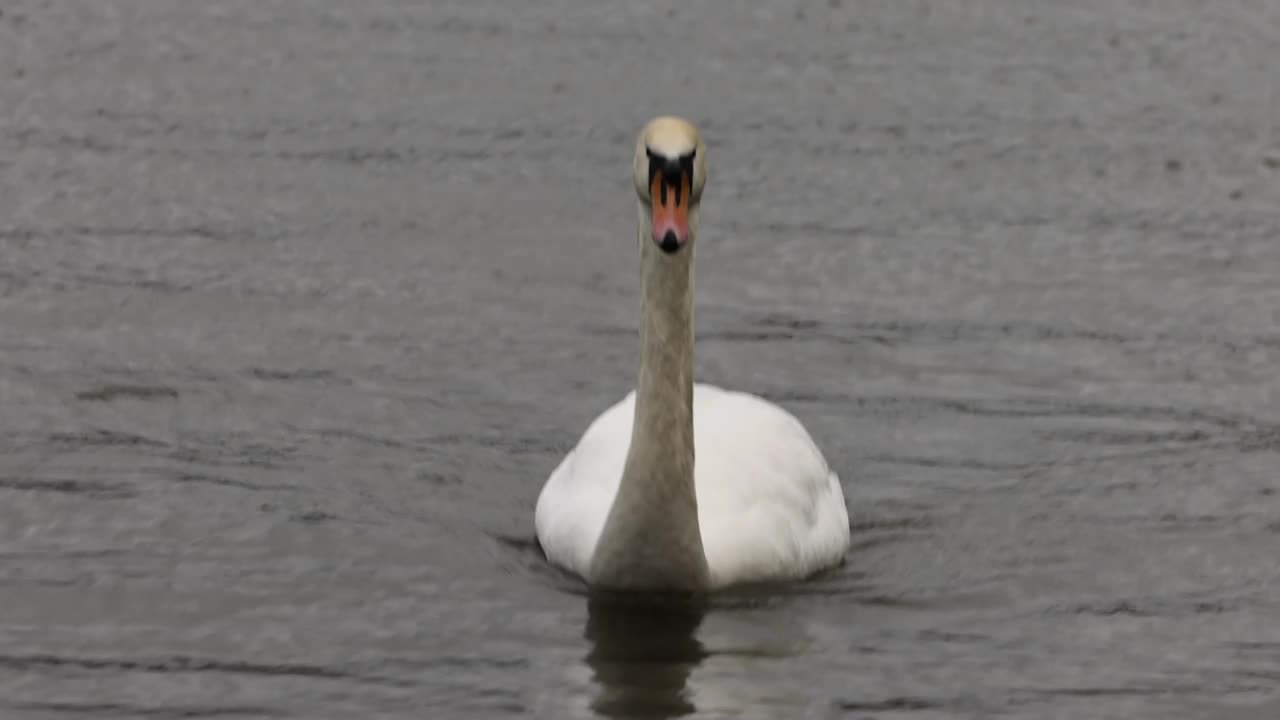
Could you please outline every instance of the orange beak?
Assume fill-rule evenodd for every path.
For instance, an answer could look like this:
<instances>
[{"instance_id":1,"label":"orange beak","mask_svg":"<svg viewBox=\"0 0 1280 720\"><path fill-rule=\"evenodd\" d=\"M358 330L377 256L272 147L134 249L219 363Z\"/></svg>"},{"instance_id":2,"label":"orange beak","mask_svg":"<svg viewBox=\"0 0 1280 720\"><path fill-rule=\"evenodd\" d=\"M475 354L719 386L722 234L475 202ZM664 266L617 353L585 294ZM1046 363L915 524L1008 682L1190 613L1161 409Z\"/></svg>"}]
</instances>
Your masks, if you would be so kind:
<instances>
[{"instance_id":1,"label":"orange beak","mask_svg":"<svg viewBox=\"0 0 1280 720\"><path fill-rule=\"evenodd\" d=\"M650 193L652 209L652 236L655 243L667 254L675 253L687 242L689 235L688 213L691 191L689 175L685 172L680 172L678 182L667 173L655 172L651 181Z\"/></svg>"}]
</instances>

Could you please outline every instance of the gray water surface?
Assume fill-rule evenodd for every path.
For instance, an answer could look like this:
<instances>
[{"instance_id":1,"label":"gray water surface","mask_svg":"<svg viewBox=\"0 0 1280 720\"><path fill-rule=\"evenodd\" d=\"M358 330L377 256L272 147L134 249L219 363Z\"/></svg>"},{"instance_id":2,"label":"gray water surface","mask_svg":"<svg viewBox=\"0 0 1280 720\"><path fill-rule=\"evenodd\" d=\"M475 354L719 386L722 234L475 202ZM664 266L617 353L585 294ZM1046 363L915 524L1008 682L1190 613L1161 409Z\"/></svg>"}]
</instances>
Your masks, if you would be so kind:
<instances>
[{"instance_id":1,"label":"gray water surface","mask_svg":"<svg viewBox=\"0 0 1280 720\"><path fill-rule=\"evenodd\" d=\"M1273 718L1280 715L1280 116L1280 4L1243 0L752 3L541 2L9 0L0 9L0 715L6 718L263 717L301 718L696 717L717 718ZM544 564L533 537L532 506L545 478L593 417L632 387L636 363L637 271L629 165L635 132L652 114L684 113L704 129L711 167L697 257L698 378L772 398L802 418L844 481L855 541L845 567L812 583L716 598L708 608L643 611L596 599Z\"/></svg>"}]
</instances>

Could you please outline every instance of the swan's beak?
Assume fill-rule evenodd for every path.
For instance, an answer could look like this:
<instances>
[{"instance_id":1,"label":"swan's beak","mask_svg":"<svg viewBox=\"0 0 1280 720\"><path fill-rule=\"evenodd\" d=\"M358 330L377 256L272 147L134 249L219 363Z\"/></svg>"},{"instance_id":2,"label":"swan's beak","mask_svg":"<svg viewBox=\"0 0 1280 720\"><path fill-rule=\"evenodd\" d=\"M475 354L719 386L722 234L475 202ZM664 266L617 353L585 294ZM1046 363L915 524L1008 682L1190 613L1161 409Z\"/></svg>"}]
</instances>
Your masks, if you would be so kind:
<instances>
[{"instance_id":1,"label":"swan's beak","mask_svg":"<svg viewBox=\"0 0 1280 720\"><path fill-rule=\"evenodd\" d=\"M684 170L674 172L654 172L651 180L650 191L652 210L652 236L654 241L664 253L673 254L682 248L688 240L689 234L688 212L691 193L691 181L690 174Z\"/></svg>"}]
</instances>

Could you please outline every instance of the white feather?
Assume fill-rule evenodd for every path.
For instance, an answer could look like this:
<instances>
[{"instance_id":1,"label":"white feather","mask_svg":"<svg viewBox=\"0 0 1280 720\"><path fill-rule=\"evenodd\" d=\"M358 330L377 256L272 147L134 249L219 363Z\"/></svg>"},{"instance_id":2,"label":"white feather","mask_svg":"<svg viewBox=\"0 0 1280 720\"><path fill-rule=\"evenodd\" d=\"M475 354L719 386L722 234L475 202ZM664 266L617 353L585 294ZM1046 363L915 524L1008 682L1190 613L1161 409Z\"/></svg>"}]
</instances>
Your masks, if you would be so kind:
<instances>
[{"instance_id":1,"label":"white feather","mask_svg":"<svg viewBox=\"0 0 1280 720\"><path fill-rule=\"evenodd\" d=\"M800 422L785 410L761 398L704 384L695 384L693 398L696 493L700 531L713 589L745 583L800 579L841 562L849 544L848 518L840 482ZM536 534L550 562L584 577L619 487L631 437L635 397L634 391L599 416L549 478L538 499L535 514Z\"/></svg>"}]
</instances>

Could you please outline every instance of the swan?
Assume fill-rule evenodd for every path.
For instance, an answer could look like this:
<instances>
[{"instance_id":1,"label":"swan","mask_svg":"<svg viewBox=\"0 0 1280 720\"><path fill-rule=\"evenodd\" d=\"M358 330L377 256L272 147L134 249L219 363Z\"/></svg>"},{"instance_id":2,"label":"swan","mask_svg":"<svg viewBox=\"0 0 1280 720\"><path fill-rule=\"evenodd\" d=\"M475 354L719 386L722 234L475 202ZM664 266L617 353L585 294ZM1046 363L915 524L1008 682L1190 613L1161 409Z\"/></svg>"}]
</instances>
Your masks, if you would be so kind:
<instances>
[{"instance_id":1,"label":"swan","mask_svg":"<svg viewBox=\"0 0 1280 720\"><path fill-rule=\"evenodd\" d=\"M638 196L641 279L640 362L636 389L598 416L546 480L535 507L536 535L548 562L581 577L591 587L608 590L706 592L741 584L800 580L843 562L851 538L840 480L801 423L786 410L759 397L693 381L693 268L700 204L706 178L706 150L699 131L688 120L665 116L653 119L642 129L634 152L633 177Z\"/></svg>"}]
</instances>

